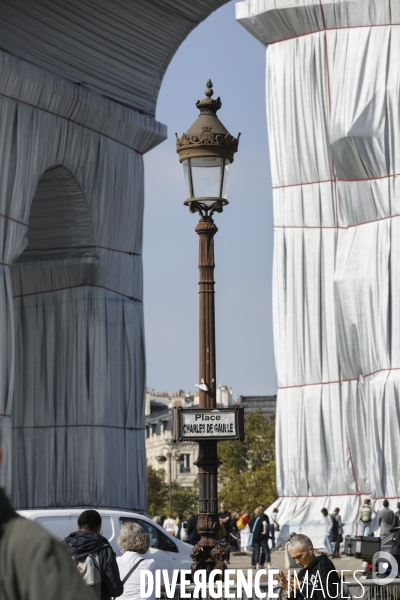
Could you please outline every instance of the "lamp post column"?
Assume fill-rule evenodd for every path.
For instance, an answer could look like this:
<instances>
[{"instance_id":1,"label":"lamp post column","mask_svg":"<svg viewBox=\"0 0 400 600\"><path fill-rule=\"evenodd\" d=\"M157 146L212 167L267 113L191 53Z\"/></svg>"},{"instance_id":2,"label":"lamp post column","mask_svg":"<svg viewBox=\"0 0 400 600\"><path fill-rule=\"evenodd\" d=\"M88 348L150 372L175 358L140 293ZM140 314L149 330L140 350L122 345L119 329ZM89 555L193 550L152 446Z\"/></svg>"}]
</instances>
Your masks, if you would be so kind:
<instances>
[{"instance_id":1,"label":"lamp post column","mask_svg":"<svg viewBox=\"0 0 400 600\"><path fill-rule=\"evenodd\" d=\"M195 103L200 112L196 120L180 138L176 133L176 147L183 170L186 192L185 203L192 213L198 212L202 216L195 230L199 236L200 336L199 361L200 365L199 410L216 410L215 320L214 303L214 236L218 230L211 216L216 212L221 213L228 203L227 192L230 166L238 149L240 133L237 138L233 137L220 121L216 114L222 105L220 97L213 99L212 81L207 81L204 99ZM225 552L221 544L217 543L216 536L220 527L218 516L218 468L220 464L218 457L216 440L221 429L212 430L210 422L210 436L206 442L203 434L197 436L199 443L199 455L196 462L199 472L199 511L197 529L201 537L200 541L194 547L191 554L194 562L192 566L192 575L198 570L206 569L208 574L215 569L225 570ZM182 413L176 412L176 439L184 440L182 421ZM240 439L237 434L231 439Z\"/></svg>"},{"instance_id":2,"label":"lamp post column","mask_svg":"<svg viewBox=\"0 0 400 600\"><path fill-rule=\"evenodd\" d=\"M169 510L172 515L172 454L171 450L168 454L169 466Z\"/></svg>"},{"instance_id":3,"label":"lamp post column","mask_svg":"<svg viewBox=\"0 0 400 600\"><path fill-rule=\"evenodd\" d=\"M214 271L214 236L218 230L211 216L203 216L197 226L195 230L199 237L199 353L200 381L206 385L207 389L199 388L199 408L216 409L216 371L215 346ZM199 511L197 529L202 538L195 546L191 555L194 561L192 568L192 576L196 570L206 569L208 574L214 569L219 569L223 571L226 566L224 562L225 552L223 548L216 540L216 536L220 527L218 515L218 468L220 464L217 451L217 442L199 441L199 457L194 463L199 469Z\"/></svg>"}]
</instances>

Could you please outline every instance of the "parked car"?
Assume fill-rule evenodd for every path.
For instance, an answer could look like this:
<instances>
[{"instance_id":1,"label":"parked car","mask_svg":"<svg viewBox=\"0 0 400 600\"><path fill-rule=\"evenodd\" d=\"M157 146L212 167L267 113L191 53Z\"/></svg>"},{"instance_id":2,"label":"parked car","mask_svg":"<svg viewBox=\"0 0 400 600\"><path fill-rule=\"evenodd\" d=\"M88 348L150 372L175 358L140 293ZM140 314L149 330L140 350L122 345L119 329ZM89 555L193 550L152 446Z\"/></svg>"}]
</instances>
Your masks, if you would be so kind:
<instances>
[{"instance_id":1,"label":"parked car","mask_svg":"<svg viewBox=\"0 0 400 600\"><path fill-rule=\"evenodd\" d=\"M155 523L150 519L140 514L115 510L97 509L102 518L102 534L108 539L110 544L117 555L121 554L117 542L122 524L129 522L134 522L140 525L150 536L151 543L148 553L144 556L155 559L161 569L167 569L171 578L174 569L190 569L192 562L190 555L192 546L177 539L168 533L159 525ZM58 539L63 540L72 532L78 530L77 519L85 508L79 509L62 509L28 510L18 511L20 515L42 526Z\"/></svg>"}]
</instances>

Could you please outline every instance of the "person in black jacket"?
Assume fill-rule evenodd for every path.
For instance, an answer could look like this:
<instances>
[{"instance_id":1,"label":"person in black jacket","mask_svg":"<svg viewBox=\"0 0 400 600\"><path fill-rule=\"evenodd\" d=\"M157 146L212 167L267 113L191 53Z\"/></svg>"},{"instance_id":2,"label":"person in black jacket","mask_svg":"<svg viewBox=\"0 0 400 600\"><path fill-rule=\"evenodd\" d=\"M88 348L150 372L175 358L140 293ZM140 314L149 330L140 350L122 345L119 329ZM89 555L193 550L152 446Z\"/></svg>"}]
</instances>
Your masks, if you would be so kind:
<instances>
[{"instance_id":1,"label":"person in black jacket","mask_svg":"<svg viewBox=\"0 0 400 600\"><path fill-rule=\"evenodd\" d=\"M296 564L302 567L297 575L297 579L281 571L279 572L278 579L281 586L288 591L288 598L295 598L299 600L326 600L327 598L339 600L349 598L349 593L347 588L341 581L338 573L333 563L326 555L316 556L314 552L312 541L306 536L302 534L298 534L293 536L289 543L288 549L291 557L295 560Z\"/></svg>"},{"instance_id":2,"label":"person in black jacket","mask_svg":"<svg viewBox=\"0 0 400 600\"><path fill-rule=\"evenodd\" d=\"M186 529L188 537L187 543L188 543L194 546L201 538L197 530L197 526L198 516L193 514L193 511L188 511L188 518L186 524Z\"/></svg>"},{"instance_id":3,"label":"person in black jacket","mask_svg":"<svg viewBox=\"0 0 400 600\"><path fill-rule=\"evenodd\" d=\"M269 535L269 526L270 524L268 516L264 514L264 507L260 504L256 509L254 514L250 522L250 528L252 535L253 542L252 565L258 569L263 568L265 560L267 567L270 567L270 551L268 543Z\"/></svg>"},{"instance_id":4,"label":"person in black jacket","mask_svg":"<svg viewBox=\"0 0 400 600\"><path fill-rule=\"evenodd\" d=\"M101 574L101 600L109 600L114 597L120 597L123 593L123 585L121 581L115 553L112 549L107 539L100 534L102 522L101 515L95 510L86 510L78 517L78 531L71 533L64 541L70 554L78 561L85 560L88 555L95 552L98 554Z\"/></svg>"}]
</instances>

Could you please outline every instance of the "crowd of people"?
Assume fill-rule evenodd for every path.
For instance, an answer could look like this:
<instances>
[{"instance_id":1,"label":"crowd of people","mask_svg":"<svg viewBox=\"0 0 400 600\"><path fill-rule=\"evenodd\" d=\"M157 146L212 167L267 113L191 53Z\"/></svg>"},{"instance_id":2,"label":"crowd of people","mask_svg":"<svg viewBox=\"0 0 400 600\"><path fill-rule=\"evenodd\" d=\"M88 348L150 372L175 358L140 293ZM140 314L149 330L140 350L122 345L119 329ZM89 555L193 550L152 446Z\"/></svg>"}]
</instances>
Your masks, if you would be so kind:
<instances>
[{"instance_id":1,"label":"crowd of people","mask_svg":"<svg viewBox=\"0 0 400 600\"><path fill-rule=\"evenodd\" d=\"M228 547L250 557L252 566L257 569L270 565L271 550L276 546L275 537L280 528L278 521L278 509L274 508L270 519L265 513L265 507L260 504L251 515L245 510L231 514L228 510L226 504L222 502L220 506L219 518L220 524L219 539L226 543ZM340 508L336 507L331 514L325 507L321 511L325 525L324 545L327 551L327 557L331 559L340 555L340 547L343 541L344 527L340 513ZM190 510L186 521L181 514L175 520L171 514L166 517L155 517L154 520L163 525L166 530L182 540L194 545L201 539L196 529L197 521L197 516ZM400 502L397 503L397 512L393 512L389 507L389 502L385 499L383 503L383 507L376 515L381 537L387 535L393 527L400 527ZM373 535L371 528L373 520L373 516L370 499L365 499L360 511L358 535ZM288 555L288 565L295 566Z\"/></svg>"},{"instance_id":2,"label":"crowd of people","mask_svg":"<svg viewBox=\"0 0 400 600\"><path fill-rule=\"evenodd\" d=\"M375 516L375 522L371 504L371 499L365 499L360 511L357 534L361 536L374 535L373 527L373 523L379 527L379 534L382 539L391 532L392 528L400 526L400 502L397 502L397 511L395 512L390 509L389 501L386 498L383 502L383 507ZM325 507L321 511L325 521L325 532L324 545L327 551L329 559L339 554L340 545L343 541L343 525L339 508L335 508L331 515Z\"/></svg>"},{"instance_id":3,"label":"crowd of people","mask_svg":"<svg viewBox=\"0 0 400 600\"><path fill-rule=\"evenodd\" d=\"M117 542L122 554L117 557L109 542L101 533L102 517L96 510L84 510L78 518L77 528L61 543L36 524L19 516L13 508L3 490L0 490L0 597L9 600L54 600L61 597L65 600L86 600L90 598L132 600L140 600L140 571L144 569L153 573L160 568L153 559L145 557L150 547L150 536L135 522L124 523ZM339 550L343 537L343 525L338 507L330 514L325 507L321 510L325 523L325 544L327 554L317 556L310 538L302 534L292 533L285 549L289 560L286 568L301 567L296 579L280 571L278 578L281 586L287 589L288 598L323 600L327 597L343 600L348 599L348 591L342 584L331 559ZM219 514L220 529L219 538L222 543L248 554L255 569L271 566L271 551L275 546L275 534L279 532L278 509L274 509L270 519L265 513L265 507L259 504L251 516L246 510L231 514L225 503L221 503ZM383 500L383 507L377 514L373 514L370 500L366 498L360 510L359 535L371 535L372 524L379 525L381 538L400 525L400 501L395 512L390 509L388 500ZM166 531L180 539L194 545L201 539L197 529L198 516L189 510L186 515L153 517ZM321 582L320 589L314 589L312 583L317 579Z\"/></svg>"},{"instance_id":4,"label":"crowd of people","mask_svg":"<svg viewBox=\"0 0 400 600\"><path fill-rule=\"evenodd\" d=\"M220 506L219 517L220 529L217 537L229 548L248 555L251 559L252 566L258 569L265 565L270 566L270 549L275 547L275 535L280 529L277 519L278 509L274 508L271 521L265 513L265 507L260 504L254 511L251 517L246 510L232 514L228 510L226 504L222 502ZM171 512L166 516L154 516L153 521L164 527L167 532L194 546L201 538L197 530L197 516L192 511L188 511L186 520L181 513L175 519Z\"/></svg>"}]
</instances>

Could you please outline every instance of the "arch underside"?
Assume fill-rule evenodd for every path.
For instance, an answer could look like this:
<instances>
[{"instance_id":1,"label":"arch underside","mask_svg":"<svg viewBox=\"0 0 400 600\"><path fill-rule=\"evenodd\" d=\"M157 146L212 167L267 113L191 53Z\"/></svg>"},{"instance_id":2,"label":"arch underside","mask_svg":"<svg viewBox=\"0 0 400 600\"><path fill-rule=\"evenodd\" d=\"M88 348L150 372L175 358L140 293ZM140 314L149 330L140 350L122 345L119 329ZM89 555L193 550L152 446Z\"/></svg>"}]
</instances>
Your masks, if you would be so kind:
<instances>
[{"instance_id":1,"label":"arch underside","mask_svg":"<svg viewBox=\"0 0 400 600\"><path fill-rule=\"evenodd\" d=\"M189 33L212 12L229 0L123 0L116 2L101 0L94 3L87 0L42 0L39 7L36 0L0 0L0 28L1 48L12 54L106 97L148 114L154 117L158 92L166 69L177 49Z\"/></svg>"}]
</instances>

